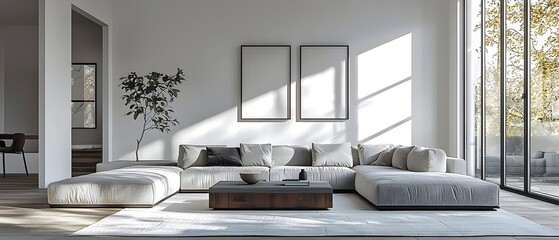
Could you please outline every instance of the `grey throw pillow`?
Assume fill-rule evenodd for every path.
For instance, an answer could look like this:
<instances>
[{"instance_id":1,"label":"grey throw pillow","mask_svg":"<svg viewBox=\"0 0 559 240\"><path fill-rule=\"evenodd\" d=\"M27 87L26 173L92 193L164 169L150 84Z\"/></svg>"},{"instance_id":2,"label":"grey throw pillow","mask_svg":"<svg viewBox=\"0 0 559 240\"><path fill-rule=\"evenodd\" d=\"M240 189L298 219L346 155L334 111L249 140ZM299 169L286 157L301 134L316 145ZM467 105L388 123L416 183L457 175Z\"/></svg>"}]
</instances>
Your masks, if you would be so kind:
<instances>
[{"instance_id":1,"label":"grey throw pillow","mask_svg":"<svg viewBox=\"0 0 559 240\"><path fill-rule=\"evenodd\" d=\"M310 147L306 145L273 145L272 148L272 162L274 166L312 166L312 160Z\"/></svg>"},{"instance_id":2,"label":"grey throw pillow","mask_svg":"<svg viewBox=\"0 0 559 240\"><path fill-rule=\"evenodd\" d=\"M394 168L398 168L403 170L407 170L407 161L408 155L414 147L415 146L398 146L400 147L396 147L392 158L392 165Z\"/></svg>"},{"instance_id":3,"label":"grey throw pillow","mask_svg":"<svg viewBox=\"0 0 559 240\"><path fill-rule=\"evenodd\" d=\"M359 158L359 149L358 151L357 147L352 146L351 149L353 162L353 166L355 166L360 165Z\"/></svg>"},{"instance_id":4,"label":"grey throw pillow","mask_svg":"<svg viewBox=\"0 0 559 240\"><path fill-rule=\"evenodd\" d=\"M389 148L379 153L377 160L372 163L371 164L371 165L378 166L392 166L392 160L395 149L396 148Z\"/></svg>"},{"instance_id":5,"label":"grey throw pillow","mask_svg":"<svg viewBox=\"0 0 559 240\"><path fill-rule=\"evenodd\" d=\"M394 148L395 146L391 144L358 144L357 147L358 147L359 157L359 161L361 165L369 165L378 159L380 153L385 150L390 148Z\"/></svg>"},{"instance_id":6,"label":"grey throw pillow","mask_svg":"<svg viewBox=\"0 0 559 240\"><path fill-rule=\"evenodd\" d=\"M351 167L353 166L353 162L350 143L334 144L320 144L312 143L312 155L313 159L312 166L334 166Z\"/></svg>"},{"instance_id":7,"label":"grey throw pillow","mask_svg":"<svg viewBox=\"0 0 559 240\"><path fill-rule=\"evenodd\" d=\"M446 172L446 153L441 149L418 147L414 147L409 154L407 160L407 168L412 171L419 172Z\"/></svg>"},{"instance_id":8,"label":"grey throw pillow","mask_svg":"<svg viewBox=\"0 0 559 240\"><path fill-rule=\"evenodd\" d=\"M243 166L263 166L272 167L272 148L271 144L245 144L241 143L240 146L241 161Z\"/></svg>"}]
</instances>

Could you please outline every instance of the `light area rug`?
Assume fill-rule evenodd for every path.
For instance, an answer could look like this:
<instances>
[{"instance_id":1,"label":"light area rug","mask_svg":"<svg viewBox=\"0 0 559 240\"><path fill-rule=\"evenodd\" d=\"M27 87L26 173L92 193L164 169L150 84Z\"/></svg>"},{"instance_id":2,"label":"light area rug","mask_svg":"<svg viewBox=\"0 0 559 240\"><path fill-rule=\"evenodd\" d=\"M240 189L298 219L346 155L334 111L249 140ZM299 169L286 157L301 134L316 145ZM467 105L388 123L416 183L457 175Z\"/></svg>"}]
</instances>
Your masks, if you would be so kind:
<instances>
[{"instance_id":1,"label":"light area rug","mask_svg":"<svg viewBox=\"0 0 559 240\"><path fill-rule=\"evenodd\" d=\"M334 194L334 208L327 210L288 211L224 210L213 210L208 208L208 194L179 193L150 209L128 208L124 209L72 234L74 236L130 236L134 237L217 236L559 236L559 231L538 224L504 210L488 211L378 211L366 200L357 194Z\"/></svg>"}]
</instances>

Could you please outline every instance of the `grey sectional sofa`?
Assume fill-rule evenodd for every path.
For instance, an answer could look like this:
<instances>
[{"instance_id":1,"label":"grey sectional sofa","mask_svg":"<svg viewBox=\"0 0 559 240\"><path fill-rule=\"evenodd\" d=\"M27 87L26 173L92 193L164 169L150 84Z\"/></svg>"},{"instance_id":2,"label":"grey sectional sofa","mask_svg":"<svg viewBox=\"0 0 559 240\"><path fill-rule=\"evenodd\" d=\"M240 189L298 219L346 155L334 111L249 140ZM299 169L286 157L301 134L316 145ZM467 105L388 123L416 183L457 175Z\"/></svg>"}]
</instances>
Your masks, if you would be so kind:
<instances>
[{"instance_id":1,"label":"grey sectional sofa","mask_svg":"<svg viewBox=\"0 0 559 240\"><path fill-rule=\"evenodd\" d=\"M115 189L113 185L129 185L129 189L120 189L121 192L129 192L128 199L134 199L136 195L150 190L147 185L155 186L156 183L167 186L180 186L180 192L205 192L214 184L220 181L240 181L240 171L264 171L264 180L279 181L288 178L297 178L301 169L305 169L310 181L328 181L335 191L355 191L381 209L430 208L459 208L480 209L495 208L499 206L499 189L497 185L464 175L466 170L465 161L461 159L449 158L440 150L434 151L424 149L418 152L412 160L408 156L413 154L401 150L390 152L395 146L385 144L383 145L361 145L352 148L343 154L349 160L341 164L336 163L336 159L318 163L316 153L313 148L305 145L276 145L271 147L271 161L262 165L238 166L205 166L207 154L204 146L186 145L179 145L179 158L176 164L181 167L165 166L172 176L153 180L151 183L146 183L142 191L135 193L131 192L139 185L132 179L141 179L141 177L128 178L118 171L137 171L137 167L149 171L150 167L158 170L161 166L134 166L116 169L134 163L104 163L99 165L98 169L108 171L95 173L83 178L71 178L49 185L49 204L54 205L96 206L135 205L141 206L152 205L179 190L174 188L165 191L167 196L152 197L150 201L141 204L120 199L116 200L106 196L97 198L90 196L84 199L96 199L94 202L76 198L76 194L83 194L89 190L83 188L89 186L102 193L102 189ZM413 171L398 168L389 165L392 157L399 154L401 163L395 165L404 169L408 164ZM161 162L157 165L174 164L167 162ZM419 148L409 148L405 151Z\"/></svg>"}]
</instances>

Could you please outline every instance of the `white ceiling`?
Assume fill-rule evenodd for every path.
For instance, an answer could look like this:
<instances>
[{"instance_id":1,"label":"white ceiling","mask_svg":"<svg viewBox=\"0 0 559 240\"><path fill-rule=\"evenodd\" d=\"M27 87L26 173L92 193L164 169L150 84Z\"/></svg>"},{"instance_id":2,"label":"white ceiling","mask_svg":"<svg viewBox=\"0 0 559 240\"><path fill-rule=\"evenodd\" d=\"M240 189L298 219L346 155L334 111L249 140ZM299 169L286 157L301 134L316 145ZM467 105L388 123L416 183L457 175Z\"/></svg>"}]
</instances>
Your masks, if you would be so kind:
<instances>
[{"instance_id":1,"label":"white ceiling","mask_svg":"<svg viewBox=\"0 0 559 240\"><path fill-rule=\"evenodd\" d=\"M0 0L0 25L38 25L38 0Z\"/></svg>"}]
</instances>

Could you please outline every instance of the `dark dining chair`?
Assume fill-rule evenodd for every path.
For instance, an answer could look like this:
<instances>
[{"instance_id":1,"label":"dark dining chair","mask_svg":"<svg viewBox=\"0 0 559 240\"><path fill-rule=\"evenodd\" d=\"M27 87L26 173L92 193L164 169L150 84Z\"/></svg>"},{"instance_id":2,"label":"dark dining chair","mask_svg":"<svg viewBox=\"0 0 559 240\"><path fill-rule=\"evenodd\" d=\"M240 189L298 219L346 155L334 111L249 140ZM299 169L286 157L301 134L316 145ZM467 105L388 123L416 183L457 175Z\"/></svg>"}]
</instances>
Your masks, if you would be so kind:
<instances>
[{"instance_id":1,"label":"dark dining chair","mask_svg":"<svg viewBox=\"0 0 559 240\"><path fill-rule=\"evenodd\" d=\"M3 177L5 178L6 169L5 164L5 155L6 153L11 154L22 154L22 156L26 173L27 176L29 176L25 156L24 150L25 138L26 140L25 134L21 133L15 133L10 135L12 135L12 142L10 146L6 146L6 142L2 141L0 143L0 152L2 153L3 171Z\"/></svg>"}]
</instances>

